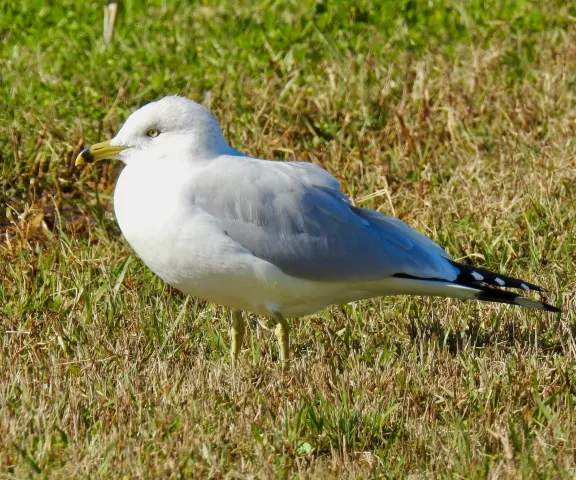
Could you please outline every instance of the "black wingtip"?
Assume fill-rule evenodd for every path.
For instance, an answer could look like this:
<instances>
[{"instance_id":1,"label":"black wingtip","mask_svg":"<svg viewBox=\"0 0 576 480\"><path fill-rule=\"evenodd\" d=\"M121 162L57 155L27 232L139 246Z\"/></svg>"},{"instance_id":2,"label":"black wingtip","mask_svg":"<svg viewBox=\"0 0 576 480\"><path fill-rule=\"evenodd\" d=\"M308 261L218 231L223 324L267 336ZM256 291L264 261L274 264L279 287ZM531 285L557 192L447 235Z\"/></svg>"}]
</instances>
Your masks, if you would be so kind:
<instances>
[{"instance_id":1,"label":"black wingtip","mask_svg":"<svg viewBox=\"0 0 576 480\"><path fill-rule=\"evenodd\" d=\"M537 309L555 313L561 313L561 309L557 307L535 299L516 294L516 293L491 287L486 285L477 288L480 290L477 295L477 299L481 301L503 303L521 306L526 308Z\"/></svg>"},{"instance_id":2,"label":"black wingtip","mask_svg":"<svg viewBox=\"0 0 576 480\"><path fill-rule=\"evenodd\" d=\"M449 260L450 263L459 270L458 276L453 282L463 285L478 286L476 285L486 284L493 287L513 288L528 291L535 291L545 293L546 289L538 285L516 278L505 275L499 274L483 268L479 268L472 265L464 264Z\"/></svg>"},{"instance_id":3,"label":"black wingtip","mask_svg":"<svg viewBox=\"0 0 576 480\"><path fill-rule=\"evenodd\" d=\"M510 277L498 275L498 278L509 280L507 284L502 285L498 282L493 283L489 283L490 277L486 274L497 275L483 269L474 269L464 265L462 266L471 269L478 273L483 272L485 281L477 279L469 280L471 274L466 273L459 275L455 281L437 278L427 278L417 277L409 274L401 273L394 274L393 276L399 278L436 282L444 282L447 284L465 286L475 290L477 292L474 296L477 300L491 302L502 303L521 306L526 308L537 309L555 313L561 313L561 309L547 303L506 290L503 290L497 287L507 287L520 288L525 291L529 288L515 286L513 282L519 282L531 287L529 290L534 290L540 292L547 292L544 288ZM450 262L459 268L461 265L454 262Z\"/></svg>"},{"instance_id":4,"label":"black wingtip","mask_svg":"<svg viewBox=\"0 0 576 480\"><path fill-rule=\"evenodd\" d=\"M543 303L545 312L546 311L556 313L561 313L562 311L561 309L548 304Z\"/></svg>"}]
</instances>

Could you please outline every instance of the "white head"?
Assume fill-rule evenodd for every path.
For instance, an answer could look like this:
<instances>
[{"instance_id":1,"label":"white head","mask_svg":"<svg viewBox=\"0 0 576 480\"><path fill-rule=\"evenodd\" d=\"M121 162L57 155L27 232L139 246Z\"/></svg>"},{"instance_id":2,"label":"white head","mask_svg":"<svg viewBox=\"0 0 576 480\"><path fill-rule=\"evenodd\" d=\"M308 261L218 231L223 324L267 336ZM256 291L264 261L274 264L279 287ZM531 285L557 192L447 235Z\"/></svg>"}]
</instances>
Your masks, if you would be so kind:
<instances>
[{"instance_id":1,"label":"white head","mask_svg":"<svg viewBox=\"0 0 576 480\"><path fill-rule=\"evenodd\" d=\"M206 108L186 98L178 96L169 96L157 101L147 104L130 115L118 133L112 140L94 145L84 150L78 157L76 164L88 163L106 158L119 159L126 163L137 162L139 158L155 159L155 160L186 157L201 160L208 159L221 154L230 154L235 151L225 141L216 119Z\"/></svg>"}]
</instances>

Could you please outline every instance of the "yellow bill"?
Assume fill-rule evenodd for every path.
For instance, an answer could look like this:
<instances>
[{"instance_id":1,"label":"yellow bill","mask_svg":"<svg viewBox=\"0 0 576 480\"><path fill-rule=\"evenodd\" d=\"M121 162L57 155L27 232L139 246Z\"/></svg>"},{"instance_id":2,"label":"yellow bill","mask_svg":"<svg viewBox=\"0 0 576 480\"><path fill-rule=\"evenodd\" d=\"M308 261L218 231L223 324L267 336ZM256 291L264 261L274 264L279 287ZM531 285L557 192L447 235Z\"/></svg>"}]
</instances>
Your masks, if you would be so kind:
<instances>
[{"instance_id":1,"label":"yellow bill","mask_svg":"<svg viewBox=\"0 0 576 480\"><path fill-rule=\"evenodd\" d=\"M129 147L125 146L110 146L111 139L91 146L82 150L75 160L75 165L78 166L88 163L92 163L106 159L116 159L118 154Z\"/></svg>"}]
</instances>

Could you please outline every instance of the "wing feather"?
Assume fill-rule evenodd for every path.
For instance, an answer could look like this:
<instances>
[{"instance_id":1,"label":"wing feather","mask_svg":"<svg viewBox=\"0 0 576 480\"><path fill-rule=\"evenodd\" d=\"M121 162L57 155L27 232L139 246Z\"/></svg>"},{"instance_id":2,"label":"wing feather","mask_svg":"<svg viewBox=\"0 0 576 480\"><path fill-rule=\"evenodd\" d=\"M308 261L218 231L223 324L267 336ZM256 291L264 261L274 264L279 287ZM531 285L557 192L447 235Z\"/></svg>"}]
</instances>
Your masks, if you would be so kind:
<instances>
[{"instance_id":1,"label":"wing feather","mask_svg":"<svg viewBox=\"0 0 576 480\"><path fill-rule=\"evenodd\" d=\"M292 276L313 280L326 281L375 280L398 274L412 275L421 278L444 278L449 281L457 277L456 269L446 260L451 259L442 248L401 221L376 212L352 206L349 199L340 191L338 181L324 170L310 163L265 161L246 157L241 161L236 157L223 156L209 163L191 186L191 193L195 205L218 219L229 236L253 254L274 264Z\"/></svg>"}]
</instances>

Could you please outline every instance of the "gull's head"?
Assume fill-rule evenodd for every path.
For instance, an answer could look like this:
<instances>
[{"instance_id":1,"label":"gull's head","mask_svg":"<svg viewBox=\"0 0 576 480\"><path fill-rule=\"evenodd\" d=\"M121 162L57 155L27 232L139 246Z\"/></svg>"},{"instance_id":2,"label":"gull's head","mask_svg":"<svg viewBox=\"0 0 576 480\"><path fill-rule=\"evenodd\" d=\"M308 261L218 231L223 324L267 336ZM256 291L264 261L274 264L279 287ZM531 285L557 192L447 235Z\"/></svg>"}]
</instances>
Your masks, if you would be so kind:
<instances>
[{"instance_id":1,"label":"gull's head","mask_svg":"<svg viewBox=\"0 0 576 480\"><path fill-rule=\"evenodd\" d=\"M117 159L127 163L134 163L146 159L163 160L175 158L208 159L218 155L234 152L226 143L216 119L206 108L186 98L177 96L170 96L148 104L131 114L115 137L111 140L96 144L83 150L76 159L76 166L105 159Z\"/></svg>"}]
</instances>

